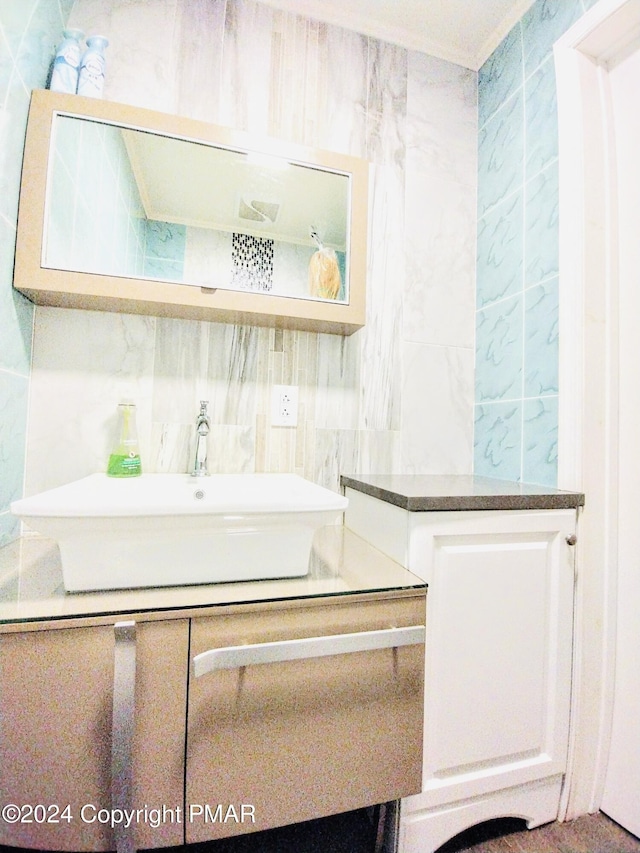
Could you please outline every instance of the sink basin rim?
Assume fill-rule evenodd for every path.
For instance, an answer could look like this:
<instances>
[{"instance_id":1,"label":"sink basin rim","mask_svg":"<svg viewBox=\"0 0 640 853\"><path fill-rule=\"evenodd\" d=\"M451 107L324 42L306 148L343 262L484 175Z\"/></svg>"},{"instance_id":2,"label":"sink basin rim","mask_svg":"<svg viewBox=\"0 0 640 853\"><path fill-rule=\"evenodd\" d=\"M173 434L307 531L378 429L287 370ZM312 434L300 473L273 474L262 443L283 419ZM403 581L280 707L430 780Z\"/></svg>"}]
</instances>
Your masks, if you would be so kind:
<instances>
[{"instance_id":1,"label":"sink basin rim","mask_svg":"<svg viewBox=\"0 0 640 853\"><path fill-rule=\"evenodd\" d=\"M302 577L308 574L313 538L318 527L339 523L349 499L292 474L216 475L201 479L178 474L151 474L129 479L117 479L97 474L13 503L10 510L36 531L58 542L65 590L72 592Z\"/></svg>"},{"instance_id":2,"label":"sink basin rim","mask_svg":"<svg viewBox=\"0 0 640 853\"><path fill-rule=\"evenodd\" d=\"M113 478L99 473L12 503L10 512L28 522L29 518L118 518L170 516L225 515L267 515L291 513L311 513L321 511L343 511L348 505L348 498L293 474L217 474L205 477L192 477L186 474L145 474L135 478Z\"/></svg>"}]
</instances>

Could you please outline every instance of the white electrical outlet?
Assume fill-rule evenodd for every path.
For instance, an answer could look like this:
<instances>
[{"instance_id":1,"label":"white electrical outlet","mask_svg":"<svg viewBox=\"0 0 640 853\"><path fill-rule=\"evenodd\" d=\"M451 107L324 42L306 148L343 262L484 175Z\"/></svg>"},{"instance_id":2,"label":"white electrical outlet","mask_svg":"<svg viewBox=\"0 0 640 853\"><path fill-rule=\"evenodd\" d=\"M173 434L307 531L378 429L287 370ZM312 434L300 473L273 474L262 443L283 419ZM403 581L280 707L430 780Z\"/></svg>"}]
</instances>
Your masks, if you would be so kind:
<instances>
[{"instance_id":1,"label":"white electrical outlet","mask_svg":"<svg viewBox=\"0 0 640 853\"><path fill-rule=\"evenodd\" d=\"M272 401L271 426L284 426L295 427L297 424L298 410L298 386L291 386L277 385L272 387Z\"/></svg>"}]
</instances>

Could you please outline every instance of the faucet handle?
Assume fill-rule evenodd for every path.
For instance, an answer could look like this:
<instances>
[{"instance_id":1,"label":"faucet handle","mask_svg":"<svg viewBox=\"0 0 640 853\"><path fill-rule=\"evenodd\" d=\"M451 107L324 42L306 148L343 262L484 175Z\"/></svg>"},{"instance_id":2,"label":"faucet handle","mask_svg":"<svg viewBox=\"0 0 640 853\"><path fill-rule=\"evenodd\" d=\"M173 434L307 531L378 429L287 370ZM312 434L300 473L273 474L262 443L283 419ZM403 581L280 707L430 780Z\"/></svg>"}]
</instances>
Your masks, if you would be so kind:
<instances>
[{"instance_id":1,"label":"faucet handle","mask_svg":"<svg viewBox=\"0 0 640 853\"><path fill-rule=\"evenodd\" d=\"M204 401L200 401L200 414L207 414L207 407L209 402L210 401L206 400Z\"/></svg>"}]
</instances>

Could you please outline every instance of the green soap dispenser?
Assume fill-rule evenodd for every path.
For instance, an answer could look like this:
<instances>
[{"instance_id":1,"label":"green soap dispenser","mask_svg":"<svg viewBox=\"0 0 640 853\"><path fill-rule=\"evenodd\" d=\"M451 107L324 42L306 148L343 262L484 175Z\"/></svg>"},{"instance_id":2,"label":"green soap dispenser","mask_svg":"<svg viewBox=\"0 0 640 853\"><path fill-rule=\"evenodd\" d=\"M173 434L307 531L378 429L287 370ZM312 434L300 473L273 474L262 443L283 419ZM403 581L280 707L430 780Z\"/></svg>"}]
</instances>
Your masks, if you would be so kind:
<instances>
[{"instance_id":1,"label":"green soap dispenser","mask_svg":"<svg viewBox=\"0 0 640 853\"><path fill-rule=\"evenodd\" d=\"M141 462L138 443L136 421L136 408L134 403L126 402L118 405L118 440L109 458L107 475L114 477L133 477L142 475Z\"/></svg>"}]
</instances>

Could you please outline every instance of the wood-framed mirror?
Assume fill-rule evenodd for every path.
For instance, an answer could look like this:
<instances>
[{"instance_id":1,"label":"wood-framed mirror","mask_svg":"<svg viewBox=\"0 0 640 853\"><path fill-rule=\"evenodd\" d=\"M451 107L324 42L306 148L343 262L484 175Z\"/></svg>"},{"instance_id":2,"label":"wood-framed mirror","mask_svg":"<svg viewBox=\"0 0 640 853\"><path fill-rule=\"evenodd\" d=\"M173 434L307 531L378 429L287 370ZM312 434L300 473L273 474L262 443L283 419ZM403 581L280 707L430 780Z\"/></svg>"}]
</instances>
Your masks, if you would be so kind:
<instances>
[{"instance_id":1,"label":"wood-framed mirror","mask_svg":"<svg viewBox=\"0 0 640 853\"><path fill-rule=\"evenodd\" d=\"M350 334L365 323L368 163L356 158L249 135L190 119L101 100L34 89L28 121L19 211L14 286L37 304L275 326Z\"/></svg>"}]
</instances>

